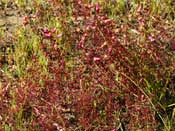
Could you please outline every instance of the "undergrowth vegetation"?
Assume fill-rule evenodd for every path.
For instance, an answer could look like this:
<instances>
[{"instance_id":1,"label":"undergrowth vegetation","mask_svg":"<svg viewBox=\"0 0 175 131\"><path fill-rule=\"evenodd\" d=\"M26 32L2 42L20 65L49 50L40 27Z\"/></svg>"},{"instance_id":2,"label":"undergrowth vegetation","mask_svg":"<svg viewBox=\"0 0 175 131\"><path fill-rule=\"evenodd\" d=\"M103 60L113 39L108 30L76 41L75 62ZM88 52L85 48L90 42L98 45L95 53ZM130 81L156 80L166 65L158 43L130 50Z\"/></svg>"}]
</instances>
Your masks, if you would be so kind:
<instances>
[{"instance_id":1,"label":"undergrowth vegetation","mask_svg":"<svg viewBox=\"0 0 175 131\"><path fill-rule=\"evenodd\" d=\"M11 1L1 1L4 10L8 9L8 5L12 5L17 7L23 17L22 25L18 27L7 37L5 30L0 29L0 78L0 130L7 131L158 131L173 131L175 128L175 22L174 15L175 3L171 0L108 0L32 0L30 3L25 0L19 0Z\"/></svg>"}]
</instances>

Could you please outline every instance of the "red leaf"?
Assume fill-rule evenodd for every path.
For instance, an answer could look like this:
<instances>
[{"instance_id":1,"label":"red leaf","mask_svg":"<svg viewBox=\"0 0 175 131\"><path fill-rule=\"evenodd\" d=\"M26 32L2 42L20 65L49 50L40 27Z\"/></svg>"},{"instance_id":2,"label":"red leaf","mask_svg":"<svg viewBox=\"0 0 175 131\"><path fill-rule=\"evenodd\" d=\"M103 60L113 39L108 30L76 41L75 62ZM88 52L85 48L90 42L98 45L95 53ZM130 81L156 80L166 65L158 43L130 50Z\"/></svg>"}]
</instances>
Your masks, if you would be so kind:
<instances>
[{"instance_id":1,"label":"red leaf","mask_svg":"<svg viewBox=\"0 0 175 131\"><path fill-rule=\"evenodd\" d=\"M175 42L171 45L171 49L175 51Z\"/></svg>"}]
</instances>

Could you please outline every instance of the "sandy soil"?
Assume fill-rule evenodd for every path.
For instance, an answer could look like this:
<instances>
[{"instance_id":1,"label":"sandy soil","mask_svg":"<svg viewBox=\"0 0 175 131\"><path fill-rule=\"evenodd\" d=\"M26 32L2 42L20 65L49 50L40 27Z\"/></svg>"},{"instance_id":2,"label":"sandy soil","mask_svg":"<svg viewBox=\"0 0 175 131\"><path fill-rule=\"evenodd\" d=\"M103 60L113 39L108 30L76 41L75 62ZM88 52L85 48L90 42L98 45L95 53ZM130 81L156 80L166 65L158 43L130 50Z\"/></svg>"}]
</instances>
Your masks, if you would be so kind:
<instances>
[{"instance_id":1,"label":"sandy soil","mask_svg":"<svg viewBox=\"0 0 175 131\"><path fill-rule=\"evenodd\" d=\"M20 12L16 5L13 3L9 3L6 5L4 5L1 1L0 6L0 28L5 30L12 31L18 26L22 23L22 18L20 14Z\"/></svg>"},{"instance_id":2,"label":"sandy soil","mask_svg":"<svg viewBox=\"0 0 175 131\"><path fill-rule=\"evenodd\" d=\"M2 79L1 74L1 69L3 64L7 63L6 59L7 51L10 47L11 49L13 45L13 37L12 33L15 33L15 31L17 28L21 28L22 22L22 16L20 11L14 3L15 2L10 2L6 4L0 1L0 76Z\"/></svg>"}]
</instances>

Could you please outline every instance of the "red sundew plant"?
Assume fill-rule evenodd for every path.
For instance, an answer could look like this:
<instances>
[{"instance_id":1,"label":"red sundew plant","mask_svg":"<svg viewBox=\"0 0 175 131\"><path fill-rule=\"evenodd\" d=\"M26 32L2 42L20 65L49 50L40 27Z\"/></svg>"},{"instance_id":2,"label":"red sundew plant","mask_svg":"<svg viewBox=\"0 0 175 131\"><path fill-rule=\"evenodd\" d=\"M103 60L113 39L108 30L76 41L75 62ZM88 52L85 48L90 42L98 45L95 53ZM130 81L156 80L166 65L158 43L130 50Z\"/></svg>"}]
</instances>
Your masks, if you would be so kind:
<instances>
[{"instance_id":1,"label":"red sundew plant","mask_svg":"<svg viewBox=\"0 0 175 131\"><path fill-rule=\"evenodd\" d=\"M87 130L91 130L97 128L96 123L100 123L100 127L97 129L104 129L106 124L107 125L106 129L112 129L116 126L114 116L116 111L120 110L120 106L129 106L126 101L130 102L130 106L134 107L135 103L134 99L138 100L137 102L140 102L137 95L139 93L139 88L137 88L124 75L120 77L121 81L116 81L116 74L115 70L122 71L123 74L128 71L132 71L132 67L126 66L129 65L127 58L130 54L127 49L120 43L115 33L112 29L115 27L115 23L110 19L103 16L98 15L98 11L97 14L88 20L84 23L85 28L82 30L80 26L81 34L76 36L81 40L77 44L77 51L80 52L79 59L79 64L83 65L74 68L75 73L72 79L70 75L66 76L67 72L65 66L62 62L61 54L55 55L56 59L48 65L49 72L53 75L53 80L49 80L45 83L48 87L46 94L50 94L44 99L47 101L53 101L49 103L53 103L60 94L60 104L64 107L66 104L66 108L73 110L71 113L75 118L71 121L76 121L77 125L81 128ZM126 103L117 104L120 102L118 94L121 92L127 92L125 91L136 94L134 95L132 100L127 99L123 101ZM69 94L66 94L70 97L69 104L62 100L66 99L64 95L68 91ZM148 121L153 121L151 115L149 119L145 119L145 123L148 123ZM49 58L52 60L52 54L57 53L53 50L52 50ZM148 101L148 107L144 110L149 110L150 114L151 112ZM66 124L70 124L69 120L65 119ZM60 62L53 62L59 59ZM130 88L127 88L127 85L130 85ZM129 111L125 111L127 115ZM126 84L126 87L121 87ZM139 120L135 122L138 124ZM120 88L124 88L121 91ZM68 82L66 81L70 78ZM125 122L121 122L125 124ZM116 62L119 61L119 63Z\"/></svg>"},{"instance_id":2,"label":"red sundew plant","mask_svg":"<svg viewBox=\"0 0 175 131\"><path fill-rule=\"evenodd\" d=\"M61 130L70 131L75 130L79 131L84 130L88 131L97 130L103 131L132 130L144 130L155 131L159 122L155 114L162 108L155 101L160 99L161 94L159 90L163 90L167 79L164 77L169 75L172 69L172 60L169 53L165 49L164 42L172 39L168 29L163 27L161 22L161 18L151 18L148 13L149 7L138 6L136 13L132 15L125 13L126 17L122 18L118 21L111 18L104 13L103 6L98 3L93 4L89 2L81 0L63 1L65 2L53 0L48 2L34 5L35 18L34 22L30 17L25 17L23 25L27 30L30 25L32 30L39 38L38 44L37 51L32 50L30 56L30 62L33 64L26 66L25 74L13 85L3 84L0 98L1 102L0 115L4 119L4 123L1 122L2 128L13 127L12 130L20 130L24 128L28 130L53 131ZM151 23L147 23L148 19L152 19ZM52 24L50 21L54 19L55 20ZM45 60L45 64L41 63ZM161 23L161 26L156 23ZM41 54L43 55L41 60Z\"/></svg>"}]
</instances>

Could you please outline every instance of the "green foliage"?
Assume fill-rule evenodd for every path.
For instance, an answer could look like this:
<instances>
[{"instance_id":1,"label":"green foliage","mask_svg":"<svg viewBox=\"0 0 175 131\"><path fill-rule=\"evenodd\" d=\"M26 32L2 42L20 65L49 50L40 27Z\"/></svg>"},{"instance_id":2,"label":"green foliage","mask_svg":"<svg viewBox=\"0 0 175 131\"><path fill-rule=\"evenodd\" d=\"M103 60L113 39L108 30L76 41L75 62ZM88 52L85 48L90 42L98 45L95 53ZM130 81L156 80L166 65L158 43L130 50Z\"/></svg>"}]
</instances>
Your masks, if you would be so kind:
<instances>
[{"instance_id":1,"label":"green foliage","mask_svg":"<svg viewBox=\"0 0 175 131\"><path fill-rule=\"evenodd\" d=\"M18 38L15 45L15 52L13 53L14 57L14 61L16 65L16 68L17 74L20 78L22 76L27 72L25 72L27 68L27 66L32 66L31 63L31 62L33 55L37 55L37 54L39 50L39 44L40 38L34 34L32 33L30 29L21 29L18 33Z\"/></svg>"}]
</instances>

